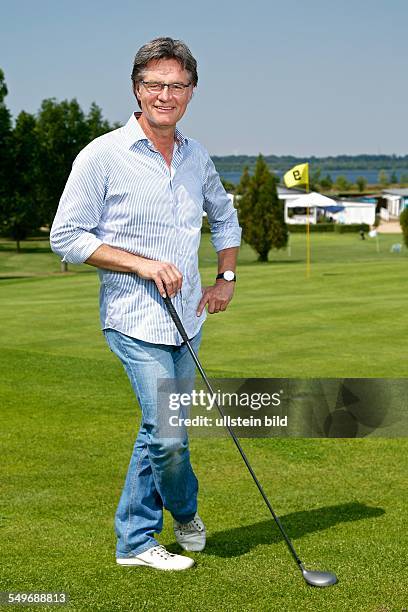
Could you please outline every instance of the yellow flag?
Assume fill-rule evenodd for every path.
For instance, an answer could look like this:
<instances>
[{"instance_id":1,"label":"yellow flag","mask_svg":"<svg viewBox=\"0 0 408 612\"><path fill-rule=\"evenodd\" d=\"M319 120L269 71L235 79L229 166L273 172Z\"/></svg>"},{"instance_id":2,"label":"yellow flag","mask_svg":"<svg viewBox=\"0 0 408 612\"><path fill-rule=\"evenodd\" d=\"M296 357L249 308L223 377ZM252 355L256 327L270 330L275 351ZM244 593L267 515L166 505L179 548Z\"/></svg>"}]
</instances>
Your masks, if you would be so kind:
<instances>
[{"instance_id":1,"label":"yellow flag","mask_svg":"<svg viewBox=\"0 0 408 612\"><path fill-rule=\"evenodd\" d=\"M285 185L289 188L298 186L302 185L306 185L306 189L309 189L309 163L303 163L295 166L285 173L284 178L283 176Z\"/></svg>"}]
</instances>

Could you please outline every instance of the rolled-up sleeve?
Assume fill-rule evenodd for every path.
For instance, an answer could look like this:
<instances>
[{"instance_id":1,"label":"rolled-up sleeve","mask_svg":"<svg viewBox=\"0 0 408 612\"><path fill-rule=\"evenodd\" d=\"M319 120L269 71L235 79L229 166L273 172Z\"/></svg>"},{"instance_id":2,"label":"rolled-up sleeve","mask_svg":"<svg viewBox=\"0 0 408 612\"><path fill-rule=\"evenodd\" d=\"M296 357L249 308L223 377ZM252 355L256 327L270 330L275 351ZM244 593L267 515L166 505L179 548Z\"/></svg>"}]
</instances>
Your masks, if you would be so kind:
<instances>
[{"instance_id":1,"label":"rolled-up sleeve","mask_svg":"<svg viewBox=\"0 0 408 612\"><path fill-rule=\"evenodd\" d=\"M51 249L65 261L74 264L84 263L103 242L95 236L94 231L97 227L102 214L105 197L107 179L106 172L97 157L90 151L84 149L77 157L74 162L73 167L60 200L57 212L50 233L50 239Z\"/></svg>"},{"instance_id":2,"label":"rolled-up sleeve","mask_svg":"<svg viewBox=\"0 0 408 612\"><path fill-rule=\"evenodd\" d=\"M237 212L233 205L232 201L226 192L221 182L220 178L210 157L208 157L205 170L204 189L204 209L207 214L211 232L211 241L214 247L217 252L227 248L240 246L241 240L241 229L239 225Z\"/></svg>"}]
</instances>

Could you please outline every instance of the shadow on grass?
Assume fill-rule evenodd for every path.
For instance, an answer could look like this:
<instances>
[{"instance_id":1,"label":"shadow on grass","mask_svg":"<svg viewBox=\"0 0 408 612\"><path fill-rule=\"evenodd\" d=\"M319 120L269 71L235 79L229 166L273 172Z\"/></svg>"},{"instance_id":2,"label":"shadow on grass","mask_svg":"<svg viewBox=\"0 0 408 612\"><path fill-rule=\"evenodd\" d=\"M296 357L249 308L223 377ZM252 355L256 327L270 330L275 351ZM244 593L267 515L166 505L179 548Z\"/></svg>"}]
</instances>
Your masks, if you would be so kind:
<instances>
[{"instance_id":1,"label":"shadow on grass","mask_svg":"<svg viewBox=\"0 0 408 612\"><path fill-rule=\"evenodd\" d=\"M307 534L325 530L337 524L341 523L374 518L385 514L385 510L378 507L370 507L357 502L342 504L304 511L295 512L279 517L285 530L291 539L298 539ZM208 554L223 557L234 557L243 555L259 544L272 544L280 542L283 538L274 520L270 519L245 526L217 532L207 538L207 545L202 554ZM171 544L168 548L173 552L179 552L179 547L175 544Z\"/></svg>"},{"instance_id":2,"label":"shadow on grass","mask_svg":"<svg viewBox=\"0 0 408 612\"><path fill-rule=\"evenodd\" d=\"M0 245L0 251L3 252L13 252L18 255L22 254L35 253L52 253L50 247L26 247L24 246L20 248L20 251L17 251L15 247Z\"/></svg>"},{"instance_id":3,"label":"shadow on grass","mask_svg":"<svg viewBox=\"0 0 408 612\"><path fill-rule=\"evenodd\" d=\"M67 272L60 272L54 271L45 273L13 275L0 275L0 281L17 280L42 280L52 278L61 278L61 279L79 275L88 274L92 274L96 275L96 271L93 267L89 269L78 269L70 270L69 268Z\"/></svg>"},{"instance_id":4,"label":"shadow on grass","mask_svg":"<svg viewBox=\"0 0 408 612\"><path fill-rule=\"evenodd\" d=\"M301 259L274 259L276 260L272 260L265 262L260 262L256 260L252 261L248 261L244 262L246 266L250 266L254 265L259 266L271 266L283 264L294 264L305 263L305 260Z\"/></svg>"},{"instance_id":5,"label":"shadow on grass","mask_svg":"<svg viewBox=\"0 0 408 612\"><path fill-rule=\"evenodd\" d=\"M1 276L0 274L0 281L3 280L24 279L22 278L30 278L32 277L28 275L24 275L12 276L14 275L6 276Z\"/></svg>"}]
</instances>

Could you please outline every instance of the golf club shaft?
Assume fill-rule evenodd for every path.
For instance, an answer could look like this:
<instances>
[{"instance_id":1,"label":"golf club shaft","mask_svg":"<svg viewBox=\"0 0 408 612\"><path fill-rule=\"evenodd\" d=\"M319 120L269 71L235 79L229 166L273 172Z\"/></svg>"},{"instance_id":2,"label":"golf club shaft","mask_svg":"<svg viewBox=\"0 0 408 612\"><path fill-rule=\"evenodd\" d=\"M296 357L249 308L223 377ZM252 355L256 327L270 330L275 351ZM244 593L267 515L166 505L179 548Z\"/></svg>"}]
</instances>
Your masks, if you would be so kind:
<instances>
[{"instance_id":1,"label":"golf club shaft","mask_svg":"<svg viewBox=\"0 0 408 612\"><path fill-rule=\"evenodd\" d=\"M167 296L163 298L169 313L172 319L188 349L210 393L225 424L252 477L268 508L280 530L289 549L294 558L302 570L302 563L295 550L291 541L284 530L279 518L275 513L259 481L256 476L242 447L236 435L231 427L226 422L224 418L225 415L221 407L216 400L216 396L201 364L188 338L187 334L170 298Z\"/></svg>"}]
</instances>

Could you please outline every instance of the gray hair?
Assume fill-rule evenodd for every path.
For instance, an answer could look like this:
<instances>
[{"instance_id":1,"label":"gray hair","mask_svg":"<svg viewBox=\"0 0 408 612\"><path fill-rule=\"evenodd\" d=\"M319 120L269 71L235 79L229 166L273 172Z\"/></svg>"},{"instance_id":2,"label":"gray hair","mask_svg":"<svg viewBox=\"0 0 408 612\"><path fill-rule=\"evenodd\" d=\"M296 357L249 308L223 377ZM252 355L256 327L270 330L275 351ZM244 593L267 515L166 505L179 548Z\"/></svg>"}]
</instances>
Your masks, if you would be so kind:
<instances>
[{"instance_id":1,"label":"gray hair","mask_svg":"<svg viewBox=\"0 0 408 612\"><path fill-rule=\"evenodd\" d=\"M190 50L186 44L182 41L173 39L169 37L159 37L147 43L140 48L135 57L131 77L134 91L138 82L143 81L144 72L149 62L153 60L168 59L174 59L178 61L183 68L189 72L192 84L196 86L198 82L197 63Z\"/></svg>"}]
</instances>

